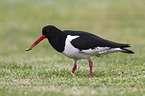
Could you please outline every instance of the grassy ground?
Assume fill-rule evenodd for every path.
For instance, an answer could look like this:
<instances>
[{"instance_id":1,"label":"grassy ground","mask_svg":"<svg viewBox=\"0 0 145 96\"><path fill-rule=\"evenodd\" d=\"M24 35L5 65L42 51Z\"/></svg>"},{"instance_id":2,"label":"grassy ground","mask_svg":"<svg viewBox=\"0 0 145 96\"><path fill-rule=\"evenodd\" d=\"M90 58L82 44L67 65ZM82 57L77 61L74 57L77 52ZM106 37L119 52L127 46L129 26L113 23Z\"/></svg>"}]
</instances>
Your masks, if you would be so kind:
<instances>
[{"instance_id":1,"label":"grassy ground","mask_svg":"<svg viewBox=\"0 0 145 96\"><path fill-rule=\"evenodd\" d=\"M39 0L0 0L0 49L0 96L5 96L9 95L14 96L41 96L59 96L70 96L77 95L88 96L92 95L109 96L145 96L145 26L145 1L143 0L90 0L92 1L84 0ZM89 67L86 60L80 60L79 63L78 68L75 73L76 78L72 77L70 73L73 64L72 60L58 53L53 49L51 48L46 39L42 42L31 51L29 52L25 52L25 49L29 47L41 34L41 28L48 24L52 24L58 27L63 30L67 29L88 31L100 36L106 39L110 39L114 41L121 42L130 43L132 47L131 49L135 51L135 55L122 54L118 53L103 56L99 58L93 57L92 59L94 63L93 74L92 78L88 77L89 75Z\"/></svg>"}]
</instances>

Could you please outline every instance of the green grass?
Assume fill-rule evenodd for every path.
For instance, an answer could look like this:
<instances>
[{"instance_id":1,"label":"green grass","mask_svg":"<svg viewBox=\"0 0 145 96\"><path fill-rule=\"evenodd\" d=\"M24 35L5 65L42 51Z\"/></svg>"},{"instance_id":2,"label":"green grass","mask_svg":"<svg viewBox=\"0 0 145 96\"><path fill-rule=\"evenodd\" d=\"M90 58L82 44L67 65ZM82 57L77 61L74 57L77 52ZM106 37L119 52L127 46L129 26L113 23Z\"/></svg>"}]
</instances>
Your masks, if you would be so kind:
<instances>
[{"instance_id":1,"label":"green grass","mask_svg":"<svg viewBox=\"0 0 145 96\"><path fill-rule=\"evenodd\" d=\"M0 96L59 96L74 96L78 95L85 96L95 95L100 96L145 96L145 26L145 11L144 13L145 5L145 0L89 0L40 0L0 0L0 49ZM42 42L29 52L25 52L25 49L29 47L41 34L41 28L48 24L52 24L63 30L71 29L74 30L82 30L90 32L107 39L114 41L126 43L131 43L131 49L135 51L134 55L123 54L119 53L111 54L100 57L91 57L94 63L93 70L93 77L89 78L89 68L87 60L79 60L78 68L75 73L76 78L71 76L70 74L73 64L72 60L55 51L46 40Z\"/></svg>"}]
</instances>

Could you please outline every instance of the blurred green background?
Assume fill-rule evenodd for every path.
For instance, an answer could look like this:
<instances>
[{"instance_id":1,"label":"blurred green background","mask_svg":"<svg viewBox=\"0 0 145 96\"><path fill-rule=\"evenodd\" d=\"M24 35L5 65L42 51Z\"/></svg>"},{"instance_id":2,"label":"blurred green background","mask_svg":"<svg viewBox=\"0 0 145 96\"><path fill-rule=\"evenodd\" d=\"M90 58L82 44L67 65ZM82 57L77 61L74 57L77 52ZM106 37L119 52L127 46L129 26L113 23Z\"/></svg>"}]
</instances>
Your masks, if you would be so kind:
<instances>
[{"instance_id":1,"label":"blurred green background","mask_svg":"<svg viewBox=\"0 0 145 96\"><path fill-rule=\"evenodd\" d=\"M62 30L68 30L66 29L87 31L95 34L107 39L113 40L113 41L129 43L132 45L132 49L136 51L137 54L141 53L145 51L144 47L145 47L144 43L145 41L144 37L145 37L144 27L145 23L145 1L143 0L109 0L111 1L103 0L90 0L92 1L84 0L42 0L1 0L0 3L0 40L0 55L1 57L5 56L9 56L25 55L25 49L38 38L41 33L41 29L43 26L51 24L54 25ZM48 47L51 51L52 50L48 44L47 45L47 39L43 42L32 51L42 51L35 54L40 53L44 53L48 51Z\"/></svg>"},{"instance_id":2,"label":"blurred green background","mask_svg":"<svg viewBox=\"0 0 145 96\"><path fill-rule=\"evenodd\" d=\"M145 0L0 0L0 65L0 93L4 95L4 96L9 93L15 95L14 92L18 95L24 95L27 91L30 95L77 95L77 93L84 95L89 95L98 92L99 95L110 95L110 96L123 94L127 96L130 95L136 95L140 94L140 96L144 94L145 79L144 75L145 69L144 70L145 62ZM93 57L94 65L94 71L92 79L88 79L90 78L85 75L88 75L88 70L86 73L88 66L86 61L80 61L80 66L83 66L76 73L78 78L76 81L73 77L69 76L70 71L72 66L72 60L56 52L46 40L44 40L39 44L35 48L29 52L24 51L41 35L41 31L42 27L49 24L53 25L63 30L78 30L90 32L95 34L106 39L122 43L128 43L132 45L131 50L135 51L135 55L114 54L100 58ZM38 86L42 86L42 85L49 88L37 94L34 94L37 88L37 91L44 88ZM26 84L22 81L27 79L36 84ZM120 78L118 82L111 82L112 78ZM62 83L60 83L60 80L65 81L66 87L62 87ZM121 77L120 76L121 69L124 73L128 70L126 74ZM52 89L55 88L61 90L50 90L51 94L47 93L48 89ZM43 73L47 69L44 78L41 78ZM66 81L69 79L73 80L71 84ZM78 89L78 92L74 91L74 87ZM95 82L101 82L98 80L104 80L99 84ZM139 81L133 81L135 77ZM13 82L13 79L17 81L17 83ZM69 94L68 91L75 92ZM127 76L126 81L122 82ZM53 73L49 74L48 70ZM62 72L66 72L67 76ZM20 76L14 74L22 74ZM35 82L31 81L35 78ZM20 85L27 86L25 88ZM90 82L93 85L89 85ZM54 71L58 68L56 72ZM111 76L106 74L111 74ZM80 83L79 80L82 80ZM56 81L55 83L52 81ZM81 89L79 89L81 85ZM57 76L55 75L60 74ZM82 81L84 80L87 82Z\"/></svg>"}]
</instances>

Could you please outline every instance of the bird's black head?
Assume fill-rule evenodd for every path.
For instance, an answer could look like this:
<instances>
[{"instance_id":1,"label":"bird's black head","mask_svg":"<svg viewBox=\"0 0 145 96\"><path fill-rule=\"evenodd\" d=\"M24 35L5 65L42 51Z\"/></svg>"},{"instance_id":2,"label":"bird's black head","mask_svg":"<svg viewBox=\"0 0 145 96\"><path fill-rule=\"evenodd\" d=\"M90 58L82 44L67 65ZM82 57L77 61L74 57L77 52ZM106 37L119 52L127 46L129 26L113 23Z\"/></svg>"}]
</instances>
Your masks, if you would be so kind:
<instances>
[{"instance_id":1,"label":"bird's black head","mask_svg":"<svg viewBox=\"0 0 145 96\"><path fill-rule=\"evenodd\" d=\"M60 36L62 33L62 31L52 25L48 25L42 28L42 33L40 37L27 49L25 50L27 51L31 50L31 49L37 45L37 44L43 40L43 39L48 38L48 39L53 38L57 36Z\"/></svg>"},{"instance_id":2,"label":"bird's black head","mask_svg":"<svg viewBox=\"0 0 145 96\"><path fill-rule=\"evenodd\" d=\"M45 35L45 38L53 37L54 36L62 32L60 31L62 30L60 30L54 26L52 25L46 25L48 26L44 26L42 29L42 35Z\"/></svg>"}]
</instances>

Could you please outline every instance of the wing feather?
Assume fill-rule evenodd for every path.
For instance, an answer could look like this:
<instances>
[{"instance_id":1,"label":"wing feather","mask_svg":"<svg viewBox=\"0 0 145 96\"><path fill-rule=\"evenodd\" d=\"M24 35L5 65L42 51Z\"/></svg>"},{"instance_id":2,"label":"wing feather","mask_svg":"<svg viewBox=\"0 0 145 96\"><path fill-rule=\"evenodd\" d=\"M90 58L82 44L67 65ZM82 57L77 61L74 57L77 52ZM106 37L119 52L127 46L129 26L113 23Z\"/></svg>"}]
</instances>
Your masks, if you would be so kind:
<instances>
[{"instance_id":1,"label":"wing feather","mask_svg":"<svg viewBox=\"0 0 145 96\"><path fill-rule=\"evenodd\" d=\"M93 49L97 47L106 47L115 48L119 48L130 47L129 44L123 44L114 42L107 40L104 39L95 35L89 33L87 34L81 34L80 37L73 40L71 42L73 46L81 50L91 49L89 48Z\"/></svg>"}]
</instances>

